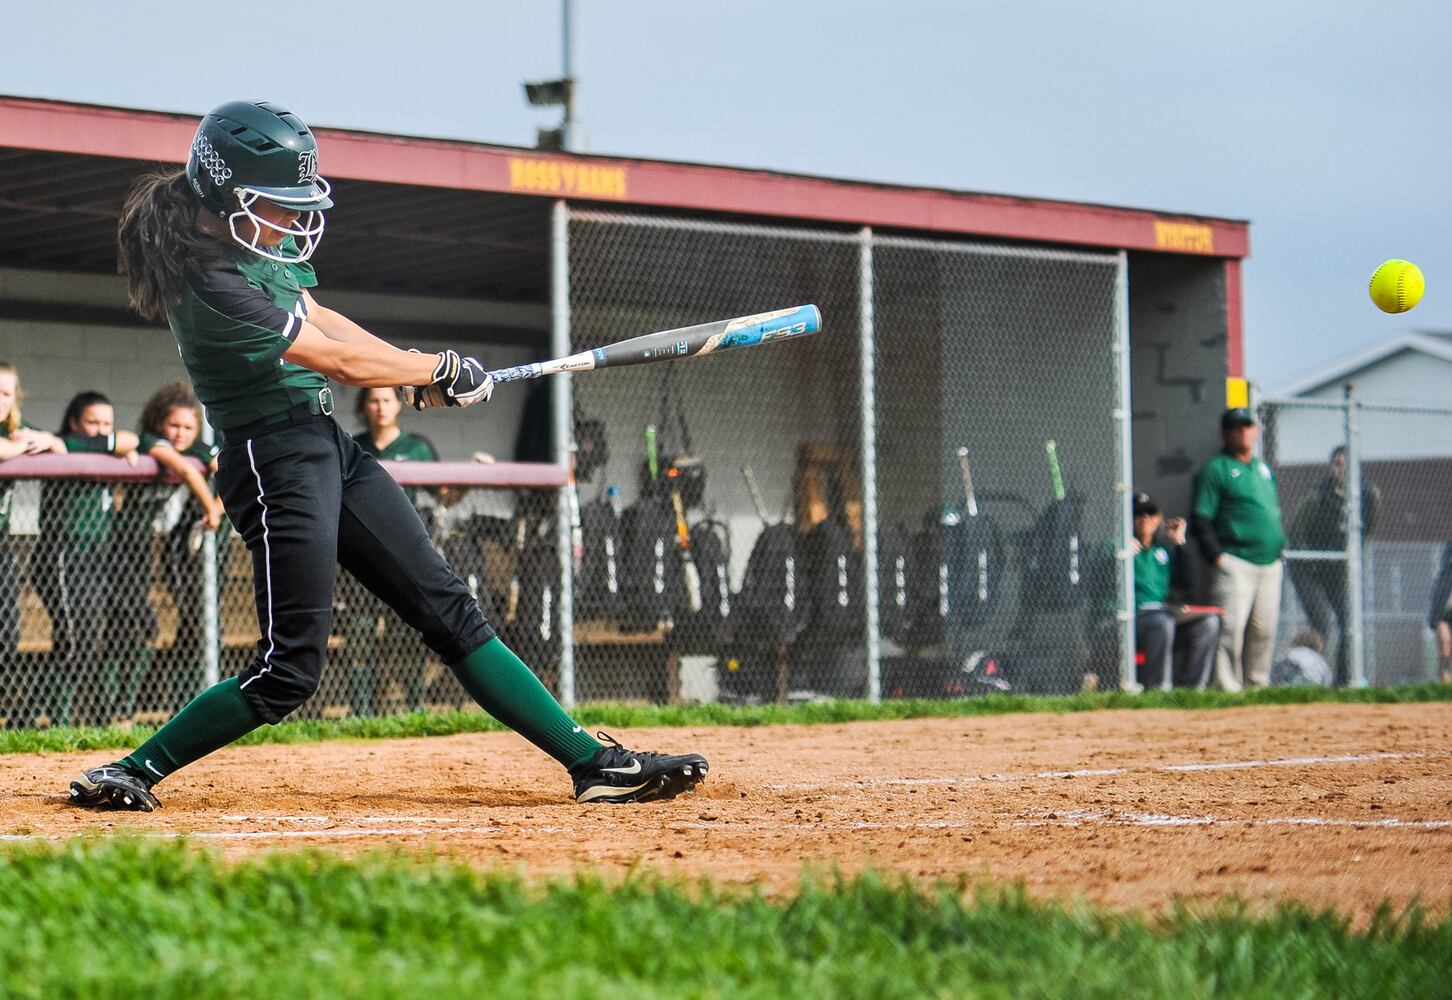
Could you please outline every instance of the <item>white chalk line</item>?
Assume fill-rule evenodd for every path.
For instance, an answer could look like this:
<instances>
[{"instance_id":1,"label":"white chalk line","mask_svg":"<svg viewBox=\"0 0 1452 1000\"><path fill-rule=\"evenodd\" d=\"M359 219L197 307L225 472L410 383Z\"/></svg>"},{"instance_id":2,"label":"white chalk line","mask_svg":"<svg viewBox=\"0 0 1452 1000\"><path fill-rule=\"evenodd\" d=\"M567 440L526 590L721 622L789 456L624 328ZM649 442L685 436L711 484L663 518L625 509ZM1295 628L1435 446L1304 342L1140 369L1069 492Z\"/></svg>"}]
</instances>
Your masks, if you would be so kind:
<instances>
[{"instance_id":1,"label":"white chalk line","mask_svg":"<svg viewBox=\"0 0 1452 1000\"><path fill-rule=\"evenodd\" d=\"M1370 819L1309 816L1249 818L1071 809L1029 817L1014 813L1001 813L975 821L872 822L825 823L707 822L698 821L668 822L655 832L659 835L686 830L711 830L727 833L754 832L887 832L902 833L965 830L987 831L1006 821L1016 828L1079 827L1089 824L1152 827L1263 827L1296 826L1365 829L1422 830L1452 830L1452 820L1419 820L1390 817ZM444 836L518 837L545 834L575 835L598 829L587 826L481 826L458 822L446 817L398 817L400 826L355 825L320 828L268 830L124 831L146 839L186 839L208 841L244 841L395 838L434 838ZM0 834L0 841L16 842L65 840L75 833ZM308 827L334 819L308 815L304 817L251 817L256 822L291 822ZM232 817L239 821L249 817Z\"/></svg>"},{"instance_id":2,"label":"white chalk line","mask_svg":"<svg viewBox=\"0 0 1452 1000\"><path fill-rule=\"evenodd\" d=\"M1057 770L1021 773L997 773L917 778L871 778L849 779L845 783L857 787L887 787L948 786L975 783L1008 783L1113 776L1135 773L1172 773L1205 772L1270 767L1302 767L1432 758L1452 756L1450 752L1417 751L1413 752L1389 752L1221 762L1207 762L1139 767ZM775 791L817 791L841 787L843 781L827 783L775 783L762 786Z\"/></svg>"},{"instance_id":3,"label":"white chalk line","mask_svg":"<svg viewBox=\"0 0 1452 1000\"><path fill-rule=\"evenodd\" d=\"M1452 829L1452 820L1413 820L1390 817L1367 819L1344 817L1297 817L1235 818L1206 815L1184 815L1072 809L1041 816L1037 818L1017 820L1014 825L1019 827L1074 826L1092 823L1115 825L1165 827L1206 826L1245 826L1258 827L1291 826L1339 827L1365 829L1398 829L1431 830Z\"/></svg>"}]
</instances>

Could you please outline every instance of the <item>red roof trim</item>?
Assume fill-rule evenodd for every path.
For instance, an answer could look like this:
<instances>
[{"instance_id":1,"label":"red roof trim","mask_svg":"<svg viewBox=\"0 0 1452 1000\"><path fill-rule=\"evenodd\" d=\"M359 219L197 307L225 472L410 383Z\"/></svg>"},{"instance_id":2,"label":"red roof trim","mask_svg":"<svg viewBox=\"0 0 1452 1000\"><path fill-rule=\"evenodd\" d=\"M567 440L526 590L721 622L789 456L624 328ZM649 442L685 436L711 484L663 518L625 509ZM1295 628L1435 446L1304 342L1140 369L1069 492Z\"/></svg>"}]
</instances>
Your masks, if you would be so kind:
<instances>
[{"instance_id":1,"label":"red roof trim","mask_svg":"<svg viewBox=\"0 0 1452 1000\"><path fill-rule=\"evenodd\" d=\"M318 128L324 175L359 180L789 218L858 226L911 229L1029 241L1238 258L1249 254L1249 225L1242 221L1081 203L840 180L776 172L646 160L553 153L465 142ZM0 96L0 144L10 147L176 163L190 142L197 118L193 116Z\"/></svg>"}]
</instances>

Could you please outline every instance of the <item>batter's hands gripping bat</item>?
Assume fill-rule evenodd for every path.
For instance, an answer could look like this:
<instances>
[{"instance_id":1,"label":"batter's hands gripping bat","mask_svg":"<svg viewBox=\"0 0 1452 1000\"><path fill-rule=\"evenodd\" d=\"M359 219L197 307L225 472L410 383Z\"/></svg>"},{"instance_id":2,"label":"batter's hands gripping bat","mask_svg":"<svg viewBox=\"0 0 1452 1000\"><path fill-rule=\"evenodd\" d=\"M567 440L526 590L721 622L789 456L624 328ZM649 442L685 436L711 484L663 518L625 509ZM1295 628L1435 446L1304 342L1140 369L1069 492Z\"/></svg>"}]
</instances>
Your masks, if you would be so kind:
<instances>
[{"instance_id":1,"label":"batter's hands gripping bat","mask_svg":"<svg viewBox=\"0 0 1452 1000\"><path fill-rule=\"evenodd\" d=\"M494 384L516 381L569 372L580 372L695 357L818 333L822 325L820 310L814 304L800 306L653 333L560 358L492 371L488 373ZM403 387L409 404L421 409L435 403L422 392L426 387Z\"/></svg>"}]
</instances>

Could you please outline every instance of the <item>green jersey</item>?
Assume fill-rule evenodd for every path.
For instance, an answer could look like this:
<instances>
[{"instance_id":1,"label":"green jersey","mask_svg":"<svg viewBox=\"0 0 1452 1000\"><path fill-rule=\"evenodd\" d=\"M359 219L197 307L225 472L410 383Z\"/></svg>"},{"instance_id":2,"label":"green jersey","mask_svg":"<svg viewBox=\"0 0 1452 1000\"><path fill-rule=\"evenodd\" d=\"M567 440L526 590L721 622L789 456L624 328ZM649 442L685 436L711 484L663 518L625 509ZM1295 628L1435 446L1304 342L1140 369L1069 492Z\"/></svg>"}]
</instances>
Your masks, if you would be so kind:
<instances>
[{"instance_id":1,"label":"green jersey","mask_svg":"<svg viewBox=\"0 0 1452 1000\"><path fill-rule=\"evenodd\" d=\"M317 285L311 264L274 262L239 248L228 248L228 257L190 276L178 304L167 318L198 398L207 409L211 425L223 430L280 418L298 404L319 407L321 398L331 403L326 376L282 358L299 333L307 312L302 290Z\"/></svg>"},{"instance_id":2,"label":"green jersey","mask_svg":"<svg viewBox=\"0 0 1452 1000\"><path fill-rule=\"evenodd\" d=\"M1285 542L1275 478L1269 466L1259 458L1253 456L1249 462L1242 462L1224 451L1210 460L1196 476L1193 513L1213 527L1222 549L1232 555L1258 565L1271 565L1280 559Z\"/></svg>"},{"instance_id":3,"label":"green jersey","mask_svg":"<svg viewBox=\"0 0 1452 1000\"><path fill-rule=\"evenodd\" d=\"M179 488L178 484L167 482L139 483L126 486L118 515L118 530L128 537L142 537L149 532L150 526ZM217 449L198 440L181 454L200 460L208 470ZM140 437L139 452L150 455L156 447L173 448L168 439L145 431ZM188 506L183 520L193 521L203 516L200 506L188 491Z\"/></svg>"},{"instance_id":4,"label":"green jersey","mask_svg":"<svg viewBox=\"0 0 1452 1000\"><path fill-rule=\"evenodd\" d=\"M1151 544L1134 555L1133 562L1135 609L1164 604L1168 597L1176 554L1162 544Z\"/></svg>"},{"instance_id":5,"label":"green jersey","mask_svg":"<svg viewBox=\"0 0 1452 1000\"><path fill-rule=\"evenodd\" d=\"M42 487L40 509L40 528L42 533L62 537L82 548L88 549L104 544L109 536L115 495L110 484L80 480L46 480ZM115 435L80 436L67 434L60 436L68 453L111 454L117 445Z\"/></svg>"}]
</instances>

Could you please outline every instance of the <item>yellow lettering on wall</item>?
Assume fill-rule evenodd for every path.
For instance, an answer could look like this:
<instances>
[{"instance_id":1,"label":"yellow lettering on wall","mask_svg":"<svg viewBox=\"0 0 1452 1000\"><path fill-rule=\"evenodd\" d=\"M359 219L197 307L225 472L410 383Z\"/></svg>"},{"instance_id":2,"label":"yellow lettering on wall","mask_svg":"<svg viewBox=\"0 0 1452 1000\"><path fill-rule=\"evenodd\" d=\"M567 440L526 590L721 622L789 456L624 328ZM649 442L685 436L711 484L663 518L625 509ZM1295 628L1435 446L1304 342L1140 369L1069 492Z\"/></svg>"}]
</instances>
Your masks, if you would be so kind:
<instances>
[{"instance_id":1,"label":"yellow lettering on wall","mask_svg":"<svg viewBox=\"0 0 1452 1000\"><path fill-rule=\"evenodd\" d=\"M1156 246L1162 249L1184 252L1201 253L1214 253L1213 230L1208 225L1169 222L1156 220L1154 224Z\"/></svg>"},{"instance_id":2,"label":"yellow lettering on wall","mask_svg":"<svg viewBox=\"0 0 1452 1000\"><path fill-rule=\"evenodd\" d=\"M509 161L510 189L598 199L622 200L627 198L627 168L542 159L512 157Z\"/></svg>"}]
</instances>

